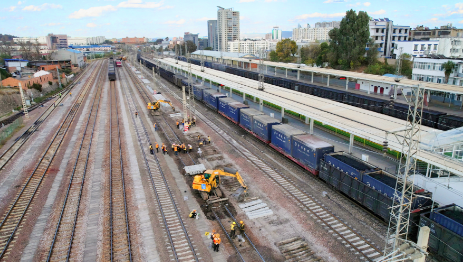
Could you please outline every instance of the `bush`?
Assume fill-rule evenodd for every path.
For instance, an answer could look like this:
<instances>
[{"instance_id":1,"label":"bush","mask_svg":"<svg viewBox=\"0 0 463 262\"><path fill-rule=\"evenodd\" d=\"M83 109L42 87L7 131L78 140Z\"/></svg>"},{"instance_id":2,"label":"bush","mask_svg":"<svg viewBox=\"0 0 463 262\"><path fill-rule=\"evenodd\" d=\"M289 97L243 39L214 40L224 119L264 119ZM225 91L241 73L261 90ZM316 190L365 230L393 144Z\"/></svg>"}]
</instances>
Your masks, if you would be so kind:
<instances>
[{"instance_id":1,"label":"bush","mask_svg":"<svg viewBox=\"0 0 463 262\"><path fill-rule=\"evenodd\" d=\"M30 87L33 89L35 89L39 91L40 92L42 92L42 85L37 83L35 83Z\"/></svg>"},{"instance_id":2,"label":"bush","mask_svg":"<svg viewBox=\"0 0 463 262\"><path fill-rule=\"evenodd\" d=\"M52 83L51 80L50 82L49 80L48 83L51 87Z\"/></svg>"}]
</instances>

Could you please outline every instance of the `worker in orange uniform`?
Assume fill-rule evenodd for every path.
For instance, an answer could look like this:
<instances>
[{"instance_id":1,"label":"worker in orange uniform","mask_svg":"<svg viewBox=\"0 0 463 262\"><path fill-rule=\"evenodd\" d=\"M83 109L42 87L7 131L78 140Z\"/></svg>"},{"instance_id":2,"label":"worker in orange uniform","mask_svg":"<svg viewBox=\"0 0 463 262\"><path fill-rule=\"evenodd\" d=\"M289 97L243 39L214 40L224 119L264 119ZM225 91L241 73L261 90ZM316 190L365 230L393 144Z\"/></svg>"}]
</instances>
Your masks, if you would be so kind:
<instances>
[{"instance_id":1,"label":"worker in orange uniform","mask_svg":"<svg viewBox=\"0 0 463 262\"><path fill-rule=\"evenodd\" d=\"M157 142L156 142L155 147L158 154L159 151L159 146Z\"/></svg>"},{"instance_id":2,"label":"worker in orange uniform","mask_svg":"<svg viewBox=\"0 0 463 262\"><path fill-rule=\"evenodd\" d=\"M135 112L135 116L138 117L138 112Z\"/></svg>"},{"instance_id":3,"label":"worker in orange uniform","mask_svg":"<svg viewBox=\"0 0 463 262\"><path fill-rule=\"evenodd\" d=\"M214 239L216 234L217 234L215 230L213 229L210 237L212 241L212 247L214 247Z\"/></svg>"},{"instance_id":4,"label":"worker in orange uniform","mask_svg":"<svg viewBox=\"0 0 463 262\"><path fill-rule=\"evenodd\" d=\"M187 152L187 148L185 144L182 144L183 150L185 155Z\"/></svg>"},{"instance_id":5,"label":"worker in orange uniform","mask_svg":"<svg viewBox=\"0 0 463 262\"><path fill-rule=\"evenodd\" d=\"M179 121L176 121L176 124L178 130L179 128Z\"/></svg>"},{"instance_id":6,"label":"worker in orange uniform","mask_svg":"<svg viewBox=\"0 0 463 262\"><path fill-rule=\"evenodd\" d=\"M234 223L233 221L231 225L230 238L234 239L235 237L236 225L235 221Z\"/></svg>"},{"instance_id":7,"label":"worker in orange uniform","mask_svg":"<svg viewBox=\"0 0 463 262\"><path fill-rule=\"evenodd\" d=\"M174 154L177 155L178 155L178 151L177 153L178 147L176 146L174 146Z\"/></svg>"},{"instance_id":8,"label":"worker in orange uniform","mask_svg":"<svg viewBox=\"0 0 463 262\"><path fill-rule=\"evenodd\" d=\"M154 123L153 126L155 131L157 131L156 123Z\"/></svg>"},{"instance_id":9,"label":"worker in orange uniform","mask_svg":"<svg viewBox=\"0 0 463 262\"><path fill-rule=\"evenodd\" d=\"M221 242L220 235L221 234L215 234L214 241L214 251L219 252L219 247Z\"/></svg>"}]
</instances>

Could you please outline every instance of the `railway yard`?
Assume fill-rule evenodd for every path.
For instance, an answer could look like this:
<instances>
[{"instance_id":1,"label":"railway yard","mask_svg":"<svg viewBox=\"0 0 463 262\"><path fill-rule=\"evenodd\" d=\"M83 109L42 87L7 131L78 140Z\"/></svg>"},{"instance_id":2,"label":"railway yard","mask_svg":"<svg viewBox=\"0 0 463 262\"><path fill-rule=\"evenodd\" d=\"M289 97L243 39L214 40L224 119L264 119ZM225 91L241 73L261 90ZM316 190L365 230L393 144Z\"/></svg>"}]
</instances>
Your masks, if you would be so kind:
<instances>
[{"instance_id":1,"label":"railway yard","mask_svg":"<svg viewBox=\"0 0 463 262\"><path fill-rule=\"evenodd\" d=\"M335 107L324 99L266 84L266 92L257 91L253 81L209 69L203 72L198 65L191 66L195 79L194 96L181 92L188 64L171 58L160 59L138 53L115 65L112 59L95 60L58 96L46 101L31 114L23 129L0 149L0 261L304 261L378 261L383 254L388 228L392 195L374 193L375 187L361 188L357 185L366 177L387 177L382 182L391 180L394 174L367 175L367 170L396 170L398 160L321 128L313 128L313 123L288 116L286 124L294 136L309 136L316 145L328 144L312 162L295 155L292 135L283 138L280 146L272 139L289 133L274 134L268 121L263 135L220 109L225 98L232 98L243 103L235 103L238 113L256 111L255 115L270 115L279 123L285 112L266 106L246 95L223 90L211 82L220 83L254 96L260 92L264 100L283 105L289 110L311 112L310 118L323 118L325 124L342 118L345 123L337 128L381 142L385 131L400 130L405 121L348 105ZM217 178L218 186L206 201L204 193L192 188L195 175L221 169L229 175ZM463 249L453 246L444 252L453 254L453 260L438 248L440 239L431 235L431 252L425 261L460 261ZM437 165L444 165L450 170L461 170L461 164L426 151L419 154L418 159ZM327 158L348 159L356 171L367 167L353 179L347 179L342 170ZM220 234L221 244L218 252L213 252L211 236L213 232ZM238 230L236 239L230 235L231 223L239 224L244 221L245 231ZM389 139L389 147L399 151L401 147L400 134ZM417 216L410 220L410 227L415 229L424 222ZM425 209L430 203L414 199L415 209ZM195 116L196 122L185 129L182 119ZM168 102L158 104L159 110L148 109L147 105L159 100ZM422 126L423 134L433 134L434 128ZM206 90L211 93L216 108L206 99ZM184 118L184 103L189 100L188 116ZM188 173L192 166L201 169L196 174ZM193 209L198 213L196 219L189 217ZM417 188L418 195L431 193ZM334 173L343 184L333 181ZM359 158L368 154L368 163ZM174 150L173 144L186 146ZM412 240L417 233L409 233Z\"/></svg>"}]
</instances>

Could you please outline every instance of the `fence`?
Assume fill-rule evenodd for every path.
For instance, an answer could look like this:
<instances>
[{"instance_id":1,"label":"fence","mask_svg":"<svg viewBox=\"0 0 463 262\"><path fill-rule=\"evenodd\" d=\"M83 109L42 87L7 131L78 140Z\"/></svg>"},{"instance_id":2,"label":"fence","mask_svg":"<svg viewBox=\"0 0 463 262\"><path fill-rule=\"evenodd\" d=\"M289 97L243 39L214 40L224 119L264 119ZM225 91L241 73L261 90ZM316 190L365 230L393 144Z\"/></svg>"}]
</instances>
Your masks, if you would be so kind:
<instances>
[{"instance_id":1,"label":"fence","mask_svg":"<svg viewBox=\"0 0 463 262\"><path fill-rule=\"evenodd\" d=\"M20 117L14 121L10 124L4 127L1 127L0 125L0 145L2 145L6 143L6 142L17 128L23 124L23 119L24 118Z\"/></svg>"}]
</instances>

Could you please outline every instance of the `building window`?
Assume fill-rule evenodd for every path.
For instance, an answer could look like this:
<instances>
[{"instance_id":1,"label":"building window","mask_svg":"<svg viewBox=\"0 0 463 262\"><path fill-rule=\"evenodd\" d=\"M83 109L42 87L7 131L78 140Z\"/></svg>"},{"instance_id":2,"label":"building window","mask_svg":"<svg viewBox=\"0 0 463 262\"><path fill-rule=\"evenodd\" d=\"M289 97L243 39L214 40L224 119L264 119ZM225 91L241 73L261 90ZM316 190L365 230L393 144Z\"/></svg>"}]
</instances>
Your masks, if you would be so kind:
<instances>
[{"instance_id":1,"label":"building window","mask_svg":"<svg viewBox=\"0 0 463 262\"><path fill-rule=\"evenodd\" d=\"M385 29L383 29L382 28L381 33L384 33Z\"/></svg>"},{"instance_id":2,"label":"building window","mask_svg":"<svg viewBox=\"0 0 463 262\"><path fill-rule=\"evenodd\" d=\"M434 44L434 50L437 50L438 45L436 44Z\"/></svg>"},{"instance_id":3,"label":"building window","mask_svg":"<svg viewBox=\"0 0 463 262\"><path fill-rule=\"evenodd\" d=\"M402 29L399 29L399 34L403 33L402 32Z\"/></svg>"},{"instance_id":4,"label":"building window","mask_svg":"<svg viewBox=\"0 0 463 262\"><path fill-rule=\"evenodd\" d=\"M393 29L393 34L397 33L396 32L396 29Z\"/></svg>"},{"instance_id":5,"label":"building window","mask_svg":"<svg viewBox=\"0 0 463 262\"><path fill-rule=\"evenodd\" d=\"M418 44L415 44L414 47L414 51L417 51L418 49Z\"/></svg>"},{"instance_id":6,"label":"building window","mask_svg":"<svg viewBox=\"0 0 463 262\"><path fill-rule=\"evenodd\" d=\"M384 47L383 46L383 43L380 43L380 48Z\"/></svg>"},{"instance_id":7,"label":"building window","mask_svg":"<svg viewBox=\"0 0 463 262\"><path fill-rule=\"evenodd\" d=\"M375 40L378 40L378 36L375 36Z\"/></svg>"},{"instance_id":8,"label":"building window","mask_svg":"<svg viewBox=\"0 0 463 262\"><path fill-rule=\"evenodd\" d=\"M407 33L407 29L404 29L404 33L406 34Z\"/></svg>"},{"instance_id":9,"label":"building window","mask_svg":"<svg viewBox=\"0 0 463 262\"><path fill-rule=\"evenodd\" d=\"M402 40L401 39L401 36L398 36L398 41Z\"/></svg>"},{"instance_id":10,"label":"building window","mask_svg":"<svg viewBox=\"0 0 463 262\"><path fill-rule=\"evenodd\" d=\"M384 41L384 36L381 36L381 40Z\"/></svg>"},{"instance_id":11,"label":"building window","mask_svg":"<svg viewBox=\"0 0 463 262\"><path fill-rule=\"evenodd\" d=\"M428 44L428 50L431 50L432 48L431 49L432 45L430 44Z\"/></svg>"},{"instance_id":12,"label":"building window","mask_svg":"<svg viewBox=\"0 0 463 262\"><path fill-rule=\"evenodd\" d=\"M377 33L379 33L379 29L377 27L376 32Z\"/></svg>"},{"instance_id":13,"label":"building window","mask_svg":"<svg viewBox=\"0 0 463 262\"><path fill-rule=\"evenodd\" d=\"M425 50L425 45L423 43L421 46L421 51Z\"/></svg>"}]
</instances>

